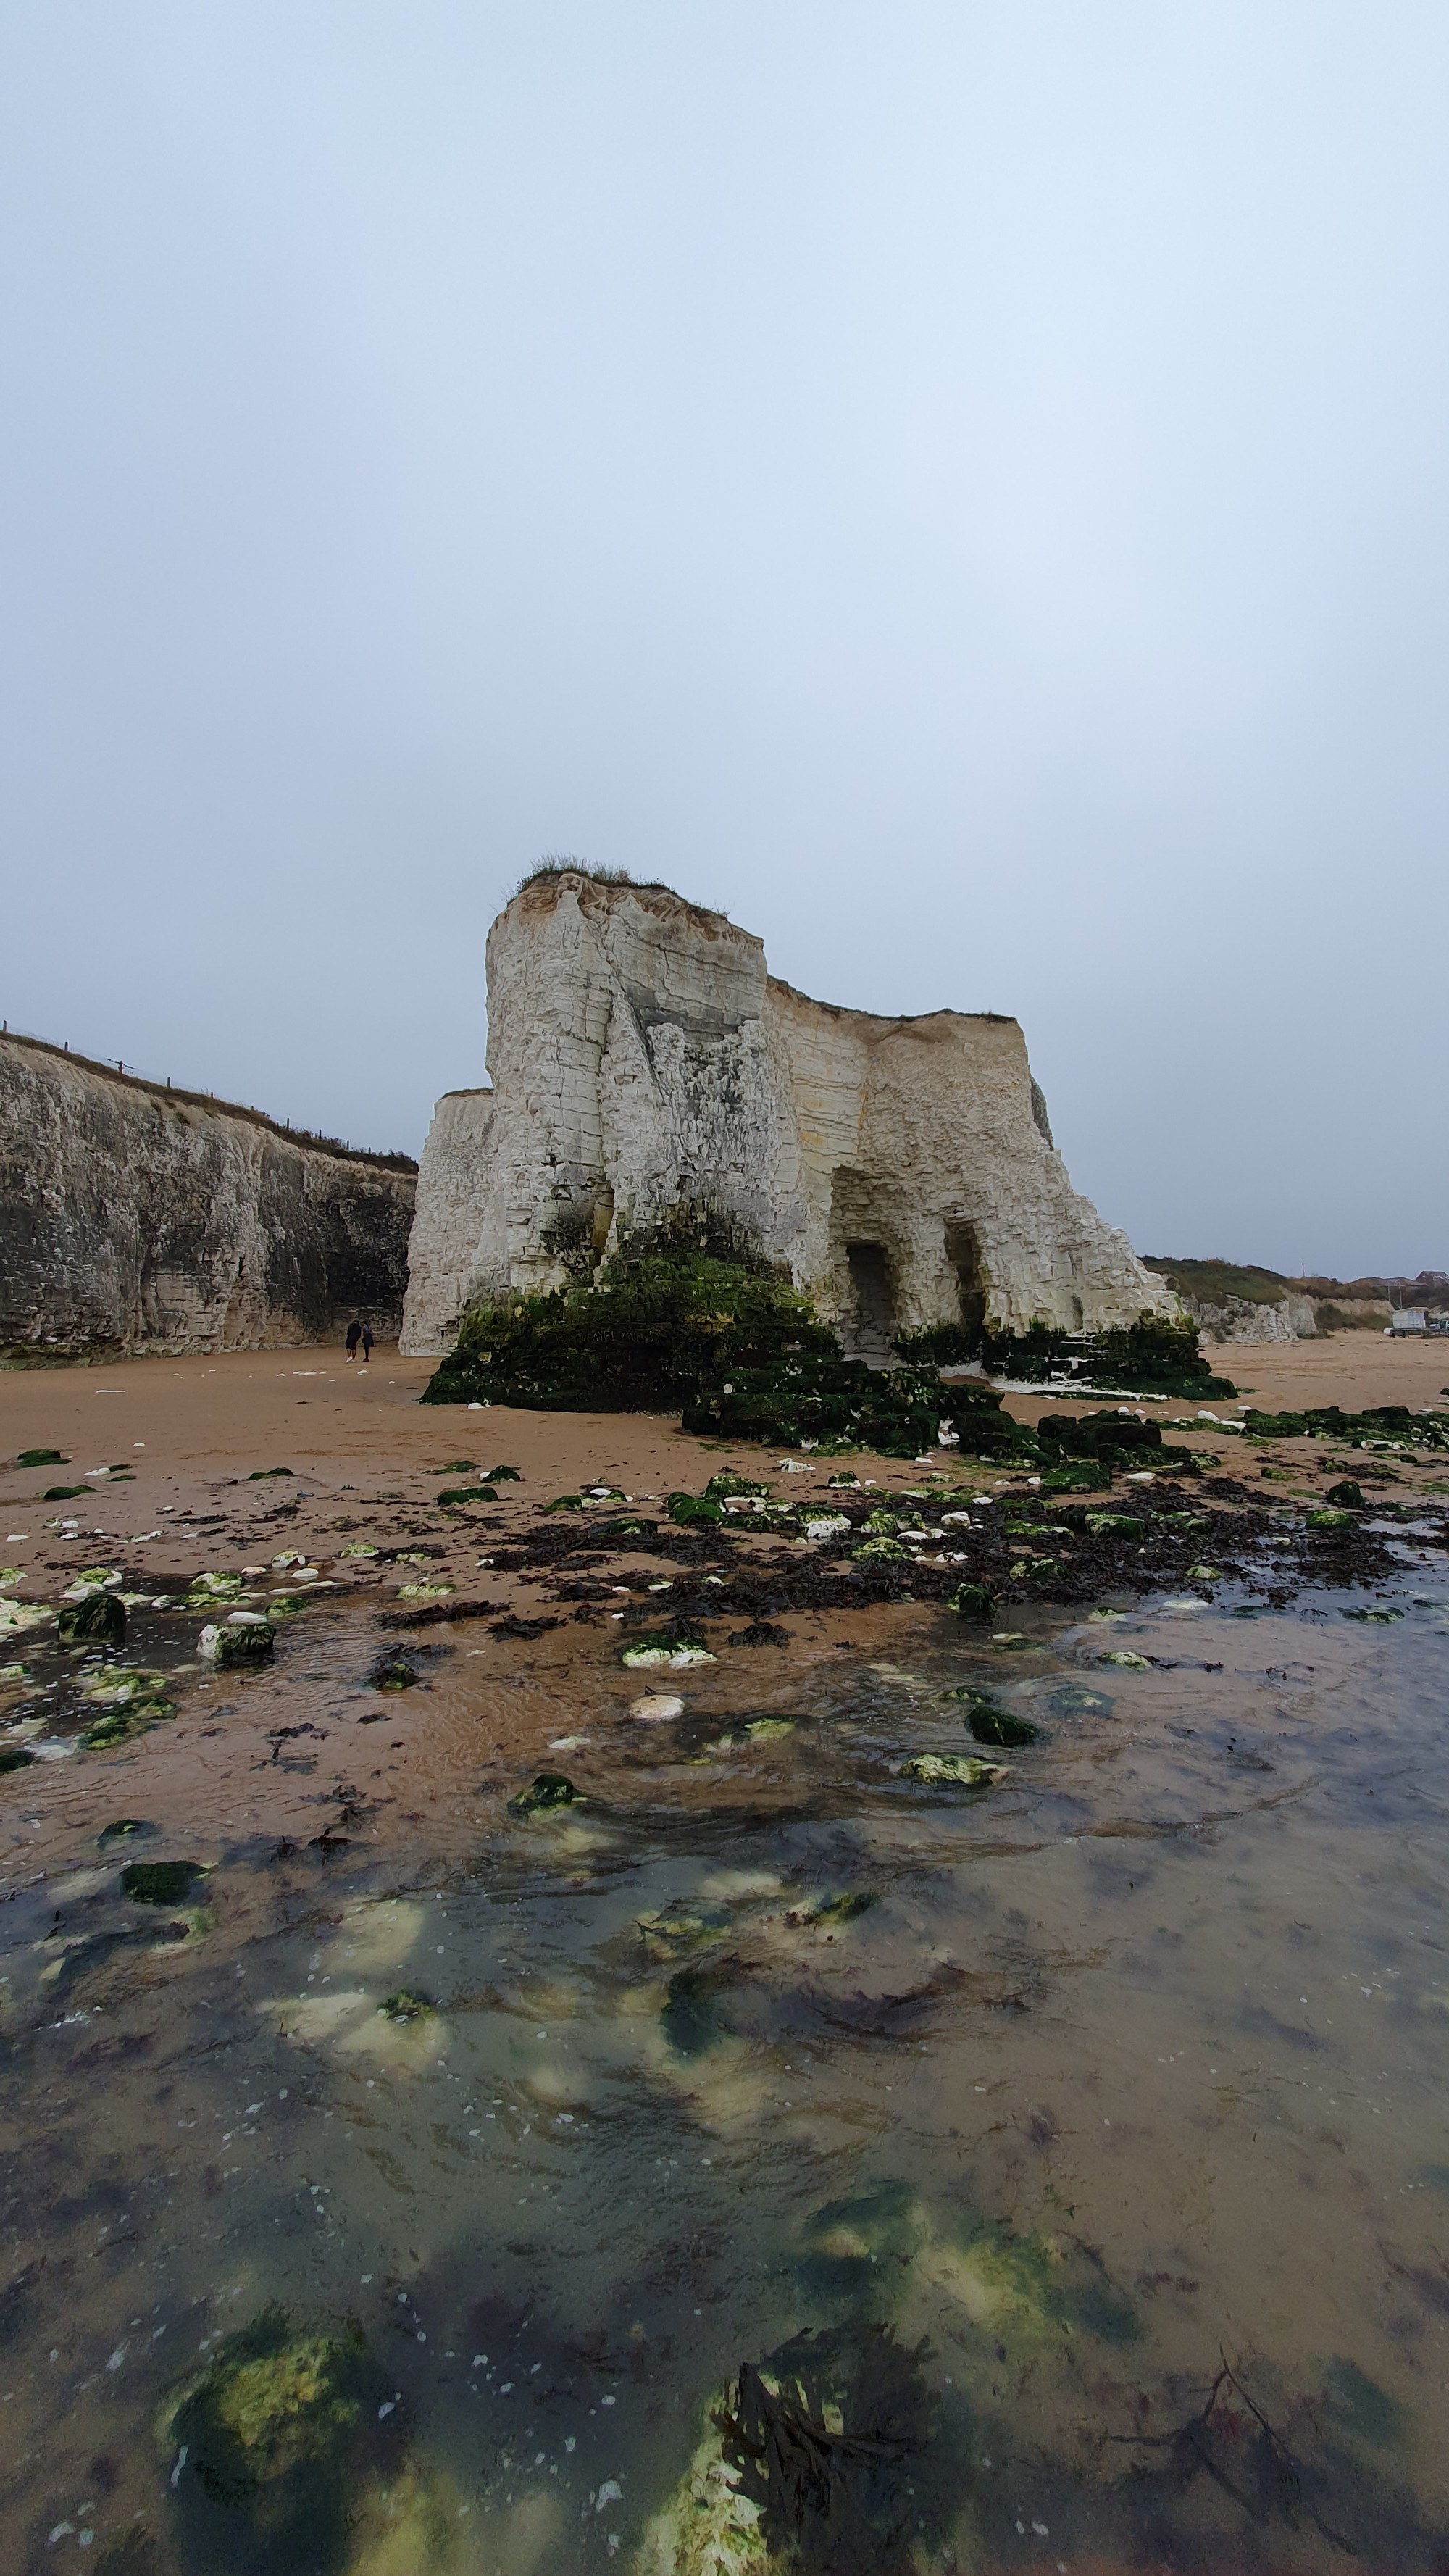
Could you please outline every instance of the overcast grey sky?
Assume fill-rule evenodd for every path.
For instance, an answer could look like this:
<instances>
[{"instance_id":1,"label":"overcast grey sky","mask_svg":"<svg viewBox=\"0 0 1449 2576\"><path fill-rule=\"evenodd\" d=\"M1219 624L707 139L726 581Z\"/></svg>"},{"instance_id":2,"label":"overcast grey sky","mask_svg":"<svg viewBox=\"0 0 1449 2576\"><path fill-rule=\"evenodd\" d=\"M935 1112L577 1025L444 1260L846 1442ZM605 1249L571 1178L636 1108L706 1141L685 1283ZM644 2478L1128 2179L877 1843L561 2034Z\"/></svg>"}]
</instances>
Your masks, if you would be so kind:
<instances>
[{"instance_id":1,"label":"overcast grey sky","mask_svg":"<svg viewBox=\"0 0 1449 2576\"><path fill-rule=\"evenodd\" d=\"M773 970L814 994L883 1012L993 1008L1020 1016L1074 1179L1144 1248L1341 1271L1444 1265L1449 359L1449 14L1441 0L994 0L590 0L285 1L7 0L0 12L0 772L6 858L1 1005L13 1024L377 1144L420 1146L434 1094L484 1078L484 935L512 884L549 850L664 878L762 934Z\"/></svg>"}]
</instances>

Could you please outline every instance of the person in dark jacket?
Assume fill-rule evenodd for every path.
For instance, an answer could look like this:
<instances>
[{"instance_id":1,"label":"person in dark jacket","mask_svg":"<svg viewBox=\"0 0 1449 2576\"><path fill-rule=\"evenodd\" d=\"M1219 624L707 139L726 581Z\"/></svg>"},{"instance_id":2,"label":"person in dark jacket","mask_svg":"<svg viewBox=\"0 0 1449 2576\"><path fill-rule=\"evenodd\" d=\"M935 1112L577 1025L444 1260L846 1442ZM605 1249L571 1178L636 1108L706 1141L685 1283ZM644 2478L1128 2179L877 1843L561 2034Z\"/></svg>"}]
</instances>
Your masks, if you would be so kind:
<instances>
[{"instance_id":1,"label":"person in dark jacket","mask_svg":"<svg viewBox=\"0 0 1449 2576\"><path fill-rule=\"evenodd\" d=\"M372 1350L374 1346L374 1338L370 1325L364 1324L362 1328L361 1340L362 1350L362 1364L365 1366L369 1364Z\"/></svg>"},{"instance_id":2,"label":"person in dark jacket","mask_svg":"<svg viewBox=\"0 0 1449 2576\"><path fill-rule=\"evenodd\" d=\"M358 1344L362 1336L362 1325L355 1319L349 1324L345 1339L346 1358L350 1362L355 1356Z\"/></svg>"}]
</instances>

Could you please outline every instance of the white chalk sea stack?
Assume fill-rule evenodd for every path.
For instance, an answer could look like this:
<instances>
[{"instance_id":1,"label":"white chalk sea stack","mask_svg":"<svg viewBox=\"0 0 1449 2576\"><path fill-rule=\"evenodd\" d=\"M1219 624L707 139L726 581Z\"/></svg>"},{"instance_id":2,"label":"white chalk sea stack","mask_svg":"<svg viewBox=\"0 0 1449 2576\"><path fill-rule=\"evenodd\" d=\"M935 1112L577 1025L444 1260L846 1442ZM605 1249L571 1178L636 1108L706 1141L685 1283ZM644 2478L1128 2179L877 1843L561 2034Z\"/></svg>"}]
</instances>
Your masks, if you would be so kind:
<instances>
[{"instance_id":1,"label":"white chalk sea stack","mask_svg":"<svg viewBox=\"0 0 1449 2576\"><path fill-rule=\"evenodd\" d=\"M890 1332L984 1316L1014 1330L1039 1317L1060 1328L1092 1330L1178 1310L1176 1298L1069 1183L1015 1019L950 1010L894 1019L814 1001L769 975L760 939L663 888L604 882L570 870L530 880L494 922L487 947L489 1085L439 1101L420 1167L402 1348L420 1356L448 1350L467 1305L513 1288L544 1289L589 1276L615 1251L660 1233L747 1251L785 1269L854 1350L885 1357Z\"/></svg>"}]
</instances>

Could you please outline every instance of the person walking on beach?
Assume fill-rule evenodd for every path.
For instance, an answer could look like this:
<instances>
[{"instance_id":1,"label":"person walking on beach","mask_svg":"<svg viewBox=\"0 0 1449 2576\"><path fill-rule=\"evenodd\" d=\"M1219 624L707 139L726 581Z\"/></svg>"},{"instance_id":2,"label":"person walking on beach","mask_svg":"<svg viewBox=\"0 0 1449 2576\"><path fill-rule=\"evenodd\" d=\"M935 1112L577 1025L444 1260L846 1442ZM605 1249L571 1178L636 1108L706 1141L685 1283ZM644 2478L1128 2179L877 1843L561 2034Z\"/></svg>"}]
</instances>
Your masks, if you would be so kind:
<instances>
[{"instance_id":1,"label":"person walking on beach","mask_svg":"<svg viewBox=\"0 0 1449 2576\"><path fill-rule=\"evenodd\" d=\"M374 1346L374 1338L370 1325L364 1324L362 1328L361 1338L362 1352L362 1365L367 1366L370 1362L371 1352Z\"/></svg>"},{"instance_id":2,"label":"person walking on beach","mask_svg":"<svg viewBox=\"0 0 1449 2576\"><path fill-rule=\"evenodd\" d=\"M353 1320L348 1327L345 1339L346 1358L349 1363L354 1359L357 1347L362 1334L362 1328L358 1320Z\"/></svg>"}]
</instances>

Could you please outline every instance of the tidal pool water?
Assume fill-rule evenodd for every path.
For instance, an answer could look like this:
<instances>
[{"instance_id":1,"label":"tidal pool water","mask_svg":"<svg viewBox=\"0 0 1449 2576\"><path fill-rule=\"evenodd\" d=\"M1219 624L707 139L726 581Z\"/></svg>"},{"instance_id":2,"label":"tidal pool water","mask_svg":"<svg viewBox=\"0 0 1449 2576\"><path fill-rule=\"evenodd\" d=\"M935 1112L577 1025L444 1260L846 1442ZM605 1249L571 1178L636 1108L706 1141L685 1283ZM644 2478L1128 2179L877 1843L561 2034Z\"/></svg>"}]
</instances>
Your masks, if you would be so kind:
<instances>
[{"instance_id":1,"label":"tidal pool water","mask_svg":"<svg viewBox=\"0 0 1449 2576\"><path fill-rule=\"evenodd\" d=\"M760 1651L666 1679L684 1714L640 1722L601 1641L570 1632L551 1670L546 1764L588 1793L580 1803L519 1819L478 1754L501 1683L462 1631L399 1716L413 1801L370 1840L361 1790L323 1851L259 1838L220 1767L198 1769L194 1829L95 1839L95 1771L71 1766L77 1866L10 1894L4 1920L6 2281L0 2293L0 2564L145 2576L555 2576L616 2566L652 2576L763 2576L763 2570L1442 2570L1449 2562L1449 2011L1444 1758L1449 1611L1409 1570L1392 1595L1316 1597L1290 1614L1171 1602L1102 1621L1023 1612L1024 1637L996 1646L933 1609L863 1614L851 1650ZM317 1612L281 1758L309 1761L308 1726L357 1724L372 1632L345 1606ZM908 1756L969 1752L1009 1766L978 1791L902 1779ZM209 1873L149 1906L125 1891L124 1869L189 1857ZM963 1688L1039 1730L1008 1750L972 1741Z\"/></svg>"}]
</instances>

